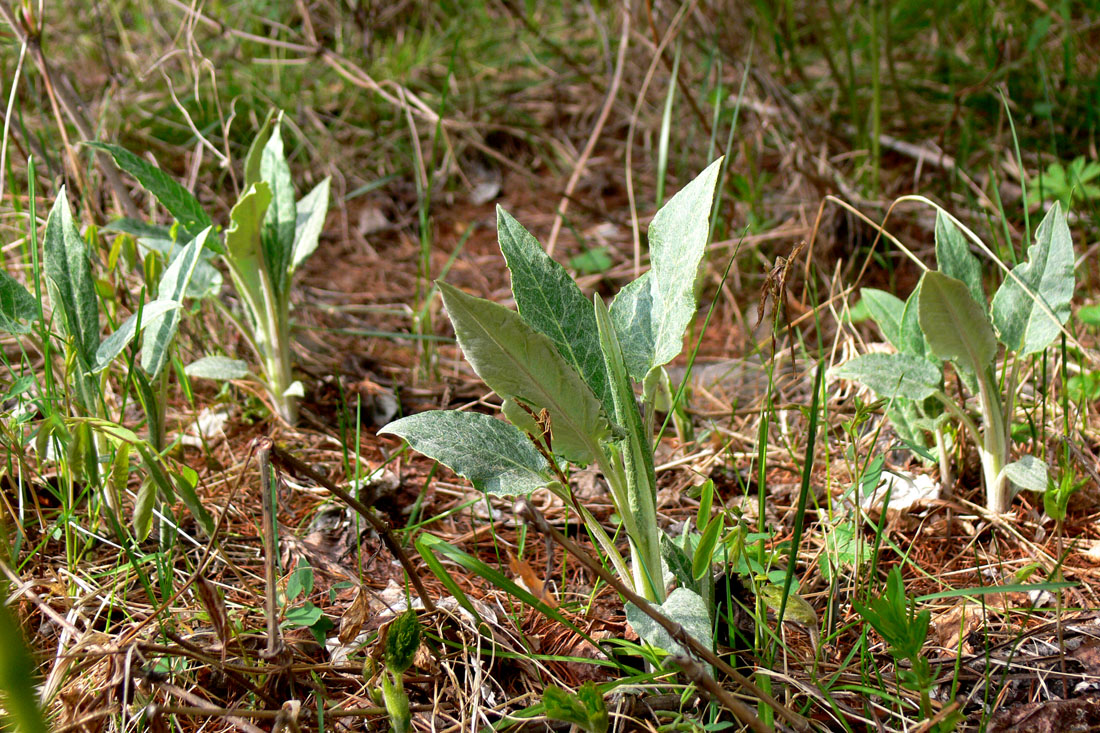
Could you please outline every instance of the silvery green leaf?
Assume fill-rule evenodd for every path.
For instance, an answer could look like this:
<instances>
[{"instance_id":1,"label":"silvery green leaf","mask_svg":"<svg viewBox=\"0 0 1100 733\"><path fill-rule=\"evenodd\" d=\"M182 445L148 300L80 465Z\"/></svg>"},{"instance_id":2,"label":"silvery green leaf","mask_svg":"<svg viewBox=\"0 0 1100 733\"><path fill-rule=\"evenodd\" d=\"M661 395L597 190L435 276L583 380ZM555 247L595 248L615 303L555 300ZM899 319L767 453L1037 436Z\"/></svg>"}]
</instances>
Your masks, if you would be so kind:
<instances>
[{"instance_id":1,"label":"silvery green leaf","mask_svg":"<svg viewBox=\"0 0 1100 733\"><path fill-rule=\"evenodd\" d=\"M501 496L525 495L555 482L548 463L525 435L508 423L480 413L452 411L430 411L402 418L385 426L379 433L396 435L406 440L413 449L445 465L457 474L466 478L480 491Z\"/></svg>"},{"instance_id":2,"label":"silvery green leaf","mask_svg":"<svg viewBox=\"0 0 1100 733\"><path fill-rule=\"evenodd\" d=\"M901 341L902 318L905 308L905 302L890 293L872 288L861 288L861 302L866 306L871 318L875 321L887 342L899 350L903 349Z\"/></svg>"},{"instance_id":3,"label":"silvery green leaf","mask_svg":"<svg viewBox=\"0 0 1100 733\"><path fill-rule=\"evenodd\" d=\"M120 146L98 142L86 142L87 146L109 153L120 168L131 175L156 198L189 235L193 237L213 223L197 200L191 193L160 169Z\"/></svg>"},{"instance_id":4,"label":"silvery green leaf","mask_svg":"<svg viewBox=\"0 0 1100 733\"><path fill-rule=\"evenodd\" d=\"M574 463L586 464L594 460L600 441L608 432L608 425L599 401L577 373L559 354L550 340L527 325L517 313L492 302L469 295L441 281L438 286L465 357L482 380L503 398L523 401L537 412L542 409L548 410L553 434L552 450Z\"/></svg>"},{"instance_id":5,"label":"silvery green leaf","mask_svg":"<svg viewBox=\"0 0 1100 733\"><path fill-rule=\"evenodd\" d=\"M682 586L693 588L696 583L692 573L692 560L684 549L666 534L662 532L661 539L661 550L662 558L675 579Z\"/></svg>"},{"instance_id":6,"label":"silvery green leaf","mask_svg":"<svg viewBox=\"0 0 1100 733\"><path fill-rule=\"evenodd\" d=\"M249 368L246 362L227 357L214 355L201 358L186 366L184 370L186 375L193 378L202 378L223 381L239 379L243 379L250 376Z\"/></svg>"},{"instance_id":7,"label":"silvery green leaf","mask_svg":"<svg viewBox=\"0 0 1100 733\"><path fill-rule=\"evenodd\" d=\"M329 205L330 185L331 179L327 177L296 204L296 222L293 251L290 266L291 274L315 251L324 225Z\"/></svg>"},{"instance_id":8,"label":"silvery green leaf","mask_svg":"<svg viewBox=\"0 0 1100 733\"><path fill-rule=\"evenodd\" d=\"M282 120L282 111L273 108L269 110L263 125L252 142L246 154L244 166L244 184L245 188L261 180L261 161L264 149L271 136L275 124Z\"/></svg>"},{"instance_id":9,"label":"silvery green leaf","mask_svg":"<svg viewBox=\"0 0 1100 733\"><path fill-rule=\"evenodd\" d=\"M157 377L167 362L170 348L175 336L181 317L179 310L171 310L150 320L148 326L144 328L141 359L141 367L152 380ZM157 297L161 300L183 301L192 275L202 255L206 240L212 230L208 227L192 240L166 268L157 287Z\"/></svg>"},{"instance_id":10,"label":"silvery green leaf","mask_svg":"<svg viewBox=\"0 0 1100 733\"><path fill-rule=\"evenodd\" d=\"M709 234L709 216L721 162L719 158L667 202L651 221L648 233L651 269L621 290L610 307L611 318L619 338L628 372L636 381L641 381L653 367L666 364L682 351L684 332L695 314L696 306L694 291L696 278L706 247Z\"/></svg>"},{"instance_id":11,"label":"silvery green leaf","mask_svg":"<svg viewBox=\"0 0 1100 733\"><path fill-rule=\"evenodd\" d=\"M888 399L896 397L917 401L927 398L941 388L942 373L938 367L922 357L898 353L873 353L854 357L833 371L836 376L860 382L875 391L881 398Z\"/></svg>"},{"instance_id":12,"label":"silvery green leaf","mask_svg":"<svg viewBox=\"0 0 1100 733\"><path fill-rule=\"evenodd\" d=\"M1036 230L1036 243L1029 247L1027 261L1016 266L1012 271L1013 277L1006 277L992 300L992 316L1001 340L1009 349L1021 355L1033 354L1046 348L1057 335L1070 314L1070 303L1074 288L1074 253L1071 235L1060 205L1056 201Z\"/></svg>"},{"instance_id":13,"label":"silvery green leaf","mask_svg":"<svg viewBox=\"0 0 1100 733\"><path fill-rule=\"evenodd\" d=\"M194 270L185 295L189 299L200 299L217 296L221 289L223 279L221 272L210 262L217 253L225 254L220 244L214 245L217 241L217 237L207 237L201 257ZM168 237L143 237L136 239L140 250L143 255L150 250L157 252L164 256L166 262L170 264L183 250L182 246Z\"/></svg>"},{"instance_id":14,"label":"silvery green leaf","mask_svg":"<svg viewBox=\"0 0 1100 733\"><path fill-rule=\"evenodd\" d=\"M260 168L262 180L270 186L272 196L271 204L267 209L261 231L261 238L265 266L272 279L275 293L282 294L286 291L294 245L297 220L297 210L289 166L286 160L279 122L275 122L270 138L263 149Z\"/></svg>"},{"instance_id":15,"label":"silvery green leaf","mask_svg":"<svg viewBox=\"0 0 1100 733\"><path fill-rule=\"evenodd\" d=\"M24 288L20 283L5 272L0 269L0 331L15 334L22 334L29 333L31 329L28 321L35 321L39 319L41 314L38 302L33 295Z\"/></svg>"},{"instance_id":16,"label":"silvery green leaf","mask_svg":"<svg viewBox=\"0 0 1100 733\"><path fill-rule=\"evenodd\" d=\"M968 241L960 229L942 211L938 211L935 229L935 244L937 265L940 272L964 282L977 303L985 305L986 297L982 283L980 262L970 250Z\"/></svg>"},{"instance_id":17,"label":"silvery green leaf","mask_svg":"<svg viewBox=\"0 0 1100 733\"><path fill-rule=\"evenodd\" d=\"M919 318L919 300L921 288L921 282L916 287L905 302L901 320L898 350L902 353L923 357L939 365L940 361L932 351L921 329Z\"/></svg>"},{"instance_id":18,"label":"silvery green leaf","mask_svg":"<svg viewBox=\"0 0 1100 733\"><path fill-rule=\"evenodd\" d=\"M65 331L73 340L76 352L87 369L94 363L100 334L98 303L86 245L73 223L64 186L62 186L47 219L44 240L44 266L53 305L60 312Z\"/></svg>"},{"instance_id":19,"label":"silvery green leaf","mask_svg":"<svg viewBox=\"0 0 1100 733\"><path fill-rule=\"evenodd\" d=\"M263 290L260 274L262 260L260 240L260 233L264 217L271 201L271 191L267 183L260 181L251 185L240 197L230 211L230 224L225 236L226 252L225 259L240 295L245 301L249 317L259 316L265 312Z\"/></svg>"},{"instance_id":20,"label":"silvery green leaf","mask_svg":"<svg viewBox=\"0 0 1100 733\"><path fill-rule=\"evenodd\" d=\"M613 414L614 409L591 304L564 268L545 253L539 243L524 227L502 208L497 206L498 241L511 273L511 286L520 315L526 323L551 340L559 353L582 377L603 405L608 415Z\"/></svg>"},{"instance_id":21,"label":"silvery green leaf","mask_svg":"<svg viewBox=\"0 0 1100 733\"><path fill-rule=\"evenodd\" d=\"M997 348L996 336L984 308L974 299L966 285L961 281L938 272L929 271L922 277L918 309L920 328L936 356L944 360L958 360L962 367L976 375L982 375L994 358Z\"/></svg>"},{"instance_id":22,"label":"silvery green leaf","mask_svg":"<svg viewBox=\"0 0 1100 733\"><path fill-rule=\"evenodd\" d=\"M1002 470L1009 480L1020 489L1042 493L1047 491L1049 485L1048 476L1049 472L1048 465L1040 459L1031 455L1025 455L1018 460L1004 466Z\"/></svg>"},{"instance_id":23,"label":"silvery green leaf","mask_svg":"<svg viewBox=\"0 0 1100 733\"><path fill-rule=\"evenodd\" d=\"M120 325L117 330L104 339L97 349L95 361L92 371L99 372L106 368L129 344L137 334L167 312L179 309L182 305L177 301L163 299L152 301L143 305L139 312L135 312Z\"/></svg>"},{"instance_id":24,"label":"silvery green leaf","mask_svg":"<svg viewBox=\"0 0 1100 733\"><path fill-rule=\"evenodd\" d=\"M691 589L680 587L672 591L664 602L656 607L664 616L682 626L687 633L706 648L713 649L710 617L704 601L700 595ZM695 657L674 640L666 630L632 603L626 603L625 610L627 619L633 629L644 642L674 655Z\"/></svg>"}]
</instances>

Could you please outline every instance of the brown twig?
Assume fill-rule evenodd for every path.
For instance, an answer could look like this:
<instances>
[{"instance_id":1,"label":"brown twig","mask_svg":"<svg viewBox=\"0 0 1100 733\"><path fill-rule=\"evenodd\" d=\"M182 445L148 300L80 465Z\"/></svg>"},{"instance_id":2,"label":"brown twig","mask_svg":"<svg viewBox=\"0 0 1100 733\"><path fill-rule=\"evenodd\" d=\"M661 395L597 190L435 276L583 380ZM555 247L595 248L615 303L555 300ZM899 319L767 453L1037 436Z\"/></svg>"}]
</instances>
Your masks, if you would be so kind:
<instances>
[{"instance_id":1,"label":"brown twig","mask_svg":"<svg viewBox=\"0 0 1100 733\"><path fill-rule=\"evenodd\" d=\"M692 653L728 676L750 693L771 707L777 715L796 729L802 731L810 730L808 721L782 704L743 675L738 672L716 654L685 631L681 625L669 619L605 568L589 553L555 529L527 498L520 501L520 513L542 533L549 536L594 574L617 591L622 598L631 603L661 626L674 640ZM731 710L744 724L757 731L769 730L746 705L731 697L732 705Z\"/></svg>"},{"instance_id":2,"label":"brown twig","mask_svg":"<svg viewBox=\"0 0 1100 733\"><path fill-rule=\"evenodd\" d=\"M367 505L319 474L302 461L273 444L270 448L270 455L275 464L295 475L307 478L320 485L356 511L365 519L379 535L387 548L400 563L423 603L426 611L435 611L435 606L410 560L393 535L388 523L379 518Z\"/></svg>"},{"instance_id":3,"label":"brown twig","mask_svg":"<svg viewBox=\"0 0 1100 733\"><path fill-rule=\"evenodd\" d=\"M262 438L258 440L257 459L260 469L260 478L262 498L265 595L265 614L267 630L267 647L261 656L269 661L276 660L283 656L286 650L279 627L277 596L276 558L277 554L275 487L271 473L271 456L273 444L270 438Z\"/></svg>"}]
</instances>

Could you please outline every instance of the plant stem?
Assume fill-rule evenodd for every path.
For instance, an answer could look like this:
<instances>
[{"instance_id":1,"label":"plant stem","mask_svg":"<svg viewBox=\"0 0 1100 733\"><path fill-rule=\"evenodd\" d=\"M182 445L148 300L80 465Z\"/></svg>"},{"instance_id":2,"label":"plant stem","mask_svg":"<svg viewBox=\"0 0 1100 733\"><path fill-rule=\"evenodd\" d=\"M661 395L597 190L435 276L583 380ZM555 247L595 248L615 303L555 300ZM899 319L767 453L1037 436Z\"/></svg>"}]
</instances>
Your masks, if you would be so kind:
<instances>
[{"instance_id":1,"label":"plant stem","mask_svg":"<svg viewBox=\"0 0 1100 733\"><path fill-rule=\"evenodd\" d=\"M1001 471L1007 461L1008 445L1005 418L993 375L989 371L978 376L981 407L985 426L982 443L980 450L986 489L986 507L990 512L998 514L1007 511L1010 499L1007 480Z\"/></svg>"}]
</instances>

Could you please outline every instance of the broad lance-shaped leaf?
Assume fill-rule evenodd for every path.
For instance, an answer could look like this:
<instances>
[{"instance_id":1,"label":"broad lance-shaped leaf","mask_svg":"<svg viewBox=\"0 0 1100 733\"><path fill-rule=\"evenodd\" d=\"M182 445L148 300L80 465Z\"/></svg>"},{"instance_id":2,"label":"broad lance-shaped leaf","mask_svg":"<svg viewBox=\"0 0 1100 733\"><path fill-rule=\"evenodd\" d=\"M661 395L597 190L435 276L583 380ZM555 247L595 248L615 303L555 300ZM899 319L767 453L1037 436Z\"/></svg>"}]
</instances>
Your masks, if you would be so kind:
<instances>
[{"instance_id":1,"label":"broad lance-shaped leaf","mask_svg":"<svg viewBox=\"0 0 1100 733\"><path fill-rule=\"evenodd\" d=\"M95 360L95 354L99 344L99 312L93 277L85 243L73 223L64 187L61 187L47 220L44 241L44 263L48 286L55 311L60 311L65 331L73 340L75 348L85 367L90 369Z\"/></svg>"},{"instance_id":2,"label":"broad lance-shaped leaf","mask_svg":"<svg viewBox=\"0 0 1100 733\"><path fill-rule=\"evenodd\" d=\"M261 177L270 187L272 196L271 203L266 212L261 235L265 264L272 280L276 295L286 293L294 246L297 211L294 191L281 137L281 126L277 121L270 138L264 147L261 159Z\"/></svg>"},{"instance_id":3,"label":"broad lance-shaped leaf","mask_svg":"<svg viewBox=\"0 0 1100 733\"><path fill-rule=\"evenodd\" d=\"M940 361L930 348L919 321L919 301L921 289L921 281L906 300L902 315L898 348L899 352L923 357L934 363L938 364Z\"/></svg>"},{"instance_id":4,"label":"broad lance-shaped leaf","mask_svg":"<svg viewBox=\"0 0 1100 733\"><path fill-rule=\"evenodd\" d=\"M984 308L976 302L964 282L935 271L929 271L922 277L918 309L920 326L933 352L942 360L959 360L963 368L980 377L995 357L997 346L996 338Z\"/></svg>"},{"instance_id":5,"label":"broad lance-shaped leaf","mask_svg":"<svg viewBox=\"0 0 1100 733\"><path fill-rule=\"evenodd\" d=\"M608 432L608 425L599 401L577 373L559 354L550 340L527 325L517 313L492 302L468 295L442 281L438 286L465 357L482 380L502 398L520 400L535 410L548 409L553 434L552 449L573 463L586 464L594 461L600 442Z\"/></svg>"},{"instance_id":6,"label":"broad lance-shaped leaf","mask_svg":"<svg viewBox=\"0 0 1100 733\"><path fill-rule=\"evenodd\" d=\"M890 293L872 288L862 288L860 292L862 302L879 328L887 342L899 350L903 348L901 342L902 318L905 308L905 302Z\"/></svg>"},{"instance_id":7,"label":"broad lance-shaped leaf","mask_svg":"<svg viewBox=\"0 0 1100 733\"><path fill-rule=\"evenodd\" d=\"M596 322L591 303L563 267L546 254L536 239L516 220L502 208L497 206L498 241L511 273L511 287L520 314L524 321L553 342L558 352L582 377L602 403L608 415L615 413L598 337Z\"/></svg>"},{"instance_id":8,"label":"broad lance-shaped leaf","mask_svg":"<svg viewBox=\"0 0 1100 733\"><path fill-rule=\"evenodd\" d=\"M378 432L385 434L394 434L406 440L413 449L445 465L457 474L466 478L480 491L501 496L525 495L554 482L548 463L525 435L507 422L479 413L452 411L429 411L406 417L390 423Z\"/></svg>"},{"instance_id":9,"label":"broad lance-shaped leaf","mask_svg":"<svg viewBox=\"0 0 1100 733\"><path fill-rule=\"evenodd\" d=\"M702 597L694 591L680 586L672 591L664 602L656 607L664 616L682 626L687 633L707 649L713 649L710 617ZM677 642L674 641L668 631L632 603L626 603L625 607L626 617L632 628L644 642L673 654L684 656L693 656Z\"/></svg>"},{"instance_id":10,"label":"broad lance-shaped leaf","mask_svg":"<svg viewBox=\"0 0 1100 733\"><path fill-rule=\"evenodd\" d=\"M855 357L834 370L835 375L845 379L857 381L871 388L882 398L887 399L896 397L917 401L925 399L941 388L942 374L940 368L922 357L898 353L873 353Z\"/></svg>"},{"instance_id":11,"label":"broad lance-shaped leaf","mask_svg":"<svg viewBox=\"0 0 1100 733\"><path fill-rule=\"evenodd\" d=\"M154 300L143 305L139 311L134 313L123 322L115 331L102 341L97 350L93 372L99 372L106 368L130 343L139 331L143 331L161 316L170 311L177 310L181 307L181 303L173 300Z\"/></svg>"},{"instance_id":12,"label":"broad lance-shaped leaf","mask_svg":"<svg viewBox=\"0 0 1100 733\"><path fill-rule=\"evenodd\" d=\"M721 162L719 158L679 192L655 215L648 232L651 269L621 290L610 307L611 318L618 335L628 372L637 381L641 381L652 368L666 364L678 355L683 347L683 335L696 310L694 290L699 267L705 251L709 234L709 216Z\"/></svg>"},{"instance_id":13,"label":"broad lance-shaped leaf","mask_svg":"<svg viewBox=\"0 0 1100 733\"><path fill-rule=\"evenodd\" d=\"M122 147L116 145L98 142L85 142L87 146L109 153L120 168L134 177L180 224L192 238L204 229L211 226L212 222L195 197L181 185L163 171Z\"/></svg>"},{"instance_id":14,"label":"broad lance-shaped leaf","mask_svg":"<svg viewBox=\"0 0 1100 733\"><path fill-rule=\"evenodd\" d=\"M331 179L327 177L296 204L296 222L293 251L290 266L290 275L315 251L324 225L329 205L330 185Z\"/></svg>"},{"instance_id":15,"label":"broad lance-shaped leaf","mask_svg":"<svg viewBox=\"0 0 1100 733\"><path fill-rule=\"evenodd\" d=\"M41 314L37 300L16 280L0 269L0 331L15 334L22 334L29 333L31 329L29 324L24 321L35 321L39 319Z\"/></svg>"},{"instance_id":16,"label":"broad lance-shaped leaf","mask_svg":"<svg viewBox=\"0 0 1100 733\"><path fill-rule=\"evenodd\" d=\"M181 316L179 310L171 310L151 321L148 327L144 329L141 360L141 367L152 380L159 375L168 360L169 349L177 331ZM183 301L192 275L201 257L205 242L211 231L208 227L191 241L164 271L157 288L157 295L159 300Z\"/></svg>"},{"instance_id":17,"label":"broad lance-shaped leaf","mask_svg":"<svg viewBox=\"0 0 1100 733\"><path fill-rule=\"evenodd\" d=\"M977 303L983 304L987 301L982 283L980 262L970 250L968 241L960 229L942 211L938 211L935 229L935 248L938 271L964 282Z\"/></svg>"},{"instance_id":18,"label":"broad lance-shaped leaf","mask_svg":"<svg viewBox=\"0 0 1100 733\"><path fill-rule=\"evenodd\" d=\"M187 377L220 380L244 379L250 375L248 364L242 360L238 360L223 356L211 355L197 360L186 366L184 370Z\"/></svg>"},{"instance_id":19,"label":"broad lance-shaped leaf","mask_svg":"<svg viewBox=\"0 0 1100 733\"><path fill-rule=\"evenodd\" d=\"M1059 333L1060 326L1068 320L1074 287L1074 253L1071 235L1060 205L1055 202L1036 230L1036 243L1029 247L1027 261L1016 266L1012 271L1013 277L1006 277L992 300L992 316L1001 340L1009 349L1023 355L1036 353L1047 347Z\"/></svg>"}]
</instances>

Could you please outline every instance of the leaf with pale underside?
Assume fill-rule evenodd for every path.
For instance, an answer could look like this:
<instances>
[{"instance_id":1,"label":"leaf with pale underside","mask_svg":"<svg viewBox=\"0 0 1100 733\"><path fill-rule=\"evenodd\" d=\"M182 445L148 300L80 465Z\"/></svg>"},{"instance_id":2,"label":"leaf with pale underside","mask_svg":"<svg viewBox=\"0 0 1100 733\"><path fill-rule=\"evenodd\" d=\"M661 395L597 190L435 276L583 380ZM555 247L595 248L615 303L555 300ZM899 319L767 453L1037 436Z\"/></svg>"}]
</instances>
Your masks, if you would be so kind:
<instances>
[{"instance_id":1,"label":"leaf with pale underside","mask_svg":"<svg viewBox=\"0 0 1100 733\"><path fill-rule=\"evenodd\" d=\"M936 365L921 357L898 353L873 353L855 357L834 370L835 376L859 382L871 388L883 399L900 398L917 401L924 400L941 388L942 372Z\"/></svg>"},{"instance_id":2,"label":"leaf with pale underside","mask_svg":"<svg viewBox=\"0 0 1100 733\"><path fill-rule=\"evenodd\" d=\"M187 377L209 379L223 381L241 379L251 376L247 362L223 356L211 355L197 360L186 366L184 370Z\"/></svg>"},{"instance_id":3,"label":"leaf with pale underside","mask_svg":"<svg viewBox=\"0 0 1100 733\"><path fill-rule=\"evenodd\" d=\"M1021 489L1041 493L1047 491L1049 483L1049 469L1047 464L1036 456L1026 455L1017 460L1004 466L1002 470L1007 478L1016 486Z\"/></svg>"},{"instance_id":4,"label":"leaf with pale underside","mask_svg":"<svg viewBox=\"0 0 1100 733\"><path fill-rule=\"evenodd\" d=\"M1016 266L995 294L992 303L992 316L1001 341L1011 350L1021 355L1029 355L1043 350L1055 339L1070 313L1070 303L1074 288L1074 253L1071 235L1064 215L1059 204L1055 203L1037 228L1035 236L1036 242L1028 248L1028 260Z\"/></svg>"},{"instance_id":5,"label":"leaf with pale underside","mask_svg":"<svg viewBox=\"0 0 1100 733\"><path fill-rule=\"evenodd\" d=\"M328 211L331 179L326 177L323 181L296 203L296 221L293 250L290 265L291 274L316 250Z\"/></svg>"},{"instance_id":6,"label":"leaf with pale underside","mask_svg":"<svg viewBox=\"0 0 1100 733\"><path fill-rule=\"evenodd\" d=\"M272 199L266 211L261 234L264 262L273 284L275 294L285 293L292 260L298 214L289 166L286 159L281 134L281 126L277 120L261 155L260 166L261 179L270 187Z\"/></svg>"},{"instance_id":7,"label":"leaf with pale underside","mask_svg":"<svg viewBox=\"0 0 1100 733\"><path fill-rule=\"evenodd\" d=\"M170 310L150 320L148 327L144 329L142 346L141 365L146 374L152 379L159 375L167 362L170 348L178 328L181 317L180 310ZM157 288L158 299L182 302L186 295L192 275L201 259L206 240L212 230L208 227L186 246L164 271Z\"/></svg>"},{"instance_id":8,"label":"leaf with pale underside","mask_svg":"<svg viewBox=\"0 0 1100 733\"><path fill-rule=\"evenodd\" d=\"M591 304L564 268L545 253L536 239L516 220L502 208L497 206L498 241L511 273L511 287L520 314L524 321L551 340L559 353L584 379L603 405L608 415L613 414L614 408L598 337L596 323Z\"/></svg>"},{"instance_id":9,"label":"leaf with pale underside","mask_svg":"<svg viewBox=\"0 0 1100 733\"><path fill-rule=\"evenodd\" d=\"M440 281L438 285L464 355L480 378L501 397L524 402L536 412L546 408L550 417L554 452L575 463L586 464L595 460L600 442L608 433L608 424L599 401L577 372L562 358L551 341L525 323L517 313L492 302L469 295Z\"/></svg>"},{"instance_id":10,"label":"leaf with pale underside","mask_svg":"<svg viewBox=\"0 0 1100 733\"><path fill-rule=\"evenodd\" d=\"M962 368L981 377L994 358L997 348L996 336L984 308L974 299L964 282L935 271L929 271L922 277L918 308L919 323L929 345L936 356L944 360L957 360Z\"/></svg>"},{"instance_id":11,"label":"leaf with pale underside","mask_svg":"<svg viewBox=\"0 0 1100 733\"><path fill-rule=\"evenodd\" d=\"M452 411L430 411L402 418L385 426L379 433L396 435L406 440L413 449L445 465L457 474L470 480L474 487L486 493L503 496L525 495L555 482L548 463L525 435L508 423L480 413Z\"/></svg>"},{"instance_id":12,"label":"leaf with pale underside","mask_svg":"<svg viewBox=\"0 0 1100 733\"><path fill-rule=\"evenodd\" d=\"M145 329L161 316L170 311L177 310L182 306L179 302L171 300L155 300L143 305L141 309L130 316L109 336L102 341L97 351L93 372L99 372L106 368L132 341L139 332Z\"/></svg>"},{"instance_id":13,"label":"leaf with pale underside","mask_svg":"<svg viewBox=\"0 0 1100 733\"><path fill-rule=\"evenodd\" d=\"M719 158L673 197L655 216L648 230L651 269L621 290L609 309L622 349L628 372L636 381L641 381L652 368L666 364L682 351L684 332L695 315L696 305L694 291L696 278L709 238L709 219L715 187L721 163Z\"/></svg>"}]
</instances>

